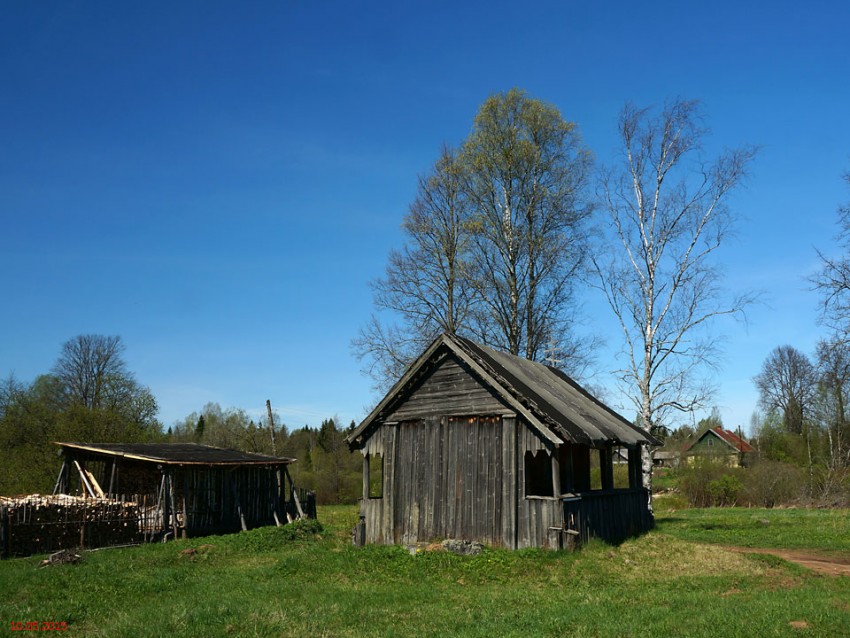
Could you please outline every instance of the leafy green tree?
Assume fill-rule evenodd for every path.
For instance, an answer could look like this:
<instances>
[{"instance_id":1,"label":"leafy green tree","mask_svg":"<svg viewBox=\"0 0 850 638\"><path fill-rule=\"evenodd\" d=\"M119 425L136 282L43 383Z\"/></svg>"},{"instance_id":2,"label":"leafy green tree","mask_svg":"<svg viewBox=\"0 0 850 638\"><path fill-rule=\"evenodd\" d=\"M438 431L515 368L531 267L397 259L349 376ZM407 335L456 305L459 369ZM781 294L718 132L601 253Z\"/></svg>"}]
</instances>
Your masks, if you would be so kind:
<instances>
[{"instance_id":1,"label":"leafy green tree","mask_svg":"<svg viewBox=\"0 0 850 638\"><path fill-rule=\"evenodd\" d=\"M707 431L718 427L722 428L723 424L719 409L714 407L709 415L701 419L697 422L696 429L693 435L698 438Z\"/></svg>"},{"instance_id":2,"label":"leafy green tree","mask_svg":"<svg viewBox=\"0 0 850 638\"><path fill-rule=\"evenodd\" d=\"M578 375L589 362L590 344L573 334L576 321L575 284L586 263L587 225L591 211L585 194L592 157L582 144L575 124L564 120L556 108L515 89L488 97L476 116L473 129L459 151L444 148L430 175L420 179L418 193L403 224L405 243L401 250L391 252L385 277L373 282L375 308L381 313L390 312L390 322L375 314L351 344L356 355L368 362L366 371L385 389L439 332L469 336L492 346L534 360L545 360Z\"/></svg>"},{"instance_id":3,"label":"leafy green tree","mask_svg":"<svg viewBox=\"0 0 850 638\"><path fill-rule=\"evenodd\" d=\"M567 368L575 368L580 358L576 340L570 332L575 312L574 285L587 262L586 225L591 212L586 192L592 155L584 148L575 123L565 121L556 107L528 97L522 90L514 89L487 99L476 116L472 132L462 148L470 201L475 279L480 303L471 329L485 343L531 360L558 359Z\"/></svg>"},{"instance_id":4,"label":"leafy green tree","mask_svg":"<svg viewBox=\"0 0 850 638\"><path fill-rule=\"evenodd\" d=\"M816 348L818 384L815 405L816 418L822 426L828 441L828 465L834 469L850 467L850 420L847 413L850 396L850 344L843 339L821 340Z\"/></svg>"}]
</instances>

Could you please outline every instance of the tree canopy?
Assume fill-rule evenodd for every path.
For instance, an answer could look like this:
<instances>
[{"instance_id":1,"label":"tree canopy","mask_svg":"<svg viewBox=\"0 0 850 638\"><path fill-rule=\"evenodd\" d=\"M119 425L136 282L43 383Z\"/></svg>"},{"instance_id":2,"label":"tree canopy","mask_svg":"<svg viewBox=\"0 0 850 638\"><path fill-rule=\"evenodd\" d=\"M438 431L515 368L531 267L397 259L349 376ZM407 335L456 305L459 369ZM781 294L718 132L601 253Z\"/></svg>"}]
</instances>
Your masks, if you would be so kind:
<instances>
[{"instance_id":1,"label":"tree canopy","mask_svg":"<svg viewBox=\"0 0 850 638\"><path fill-rule=\"evenodd\" d=\"M128 370L122 355L125 348L119 336L81 335L71 339L64 344L51 372L40 376L27 385L9 376L0 389L0 447L8 452L8 457L0 466L0 495L32 491L42 492L51 490L58 469L56 451L51 441L134 442L157 440L162 437L161 427L156 418L158 409L156 401L149 389L139 384Z\"/></svg>"},{"instance_id":2,"label":"tree canopy","mask_svg":"<svg viewBox=\"0 0 850 638\"><path fill-rule=\"evenodd\" d=\"M420 178L418 192L403 223L405 242L402 248L390 254L385 276L373 282L375 313L353 341L353 351L367 362L367 370L383 388L440 332L466 335L486 344L534 360L546 359L577 374L590 358L587 343L577 337L574 330L578 307L574 294L579 272L586 268L588 225L591 207L586 193L592 156L582 144L576 124L564 120L557 108L514 89L487 98L475 118L472 131L459 150L444 148L429 175Z\"/></svg>"}]
</instances>

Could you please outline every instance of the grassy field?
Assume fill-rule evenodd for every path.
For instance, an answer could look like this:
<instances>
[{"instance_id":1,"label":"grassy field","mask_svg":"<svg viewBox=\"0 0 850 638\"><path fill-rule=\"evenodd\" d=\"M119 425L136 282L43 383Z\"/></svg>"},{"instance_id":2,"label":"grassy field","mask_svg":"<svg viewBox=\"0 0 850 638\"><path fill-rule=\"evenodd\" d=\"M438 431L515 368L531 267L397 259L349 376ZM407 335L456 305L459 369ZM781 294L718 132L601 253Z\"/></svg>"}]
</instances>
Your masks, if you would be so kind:
<instances>
[{"instance_id":1,"label":"grassy field","mask_svg":"<svg viewBox=\"0 0 850 638\"><path fill-rule=\"evenodd\" d=\"M402 547L351 547L349 534L357 513L353 507L319 508L324 530L318 534L290 528L267 528L235 535L86 553L83 564L38 568L39 557L0 562L0 631L10 631L11 622L69 622L69 634L94 636L524 636L850 636L850 578L821 577L772 557L731 553L705 543L797 543L811 537L815 548L847 547L848 511L791 514L789 510L697 510L664 514L656 531L616 547L595 543L574 554L548 552L488 550L476 557L462 557L436 551L411 555Z\"/></svg>"},{"instance_id":2,"label":"grassy field","mask_svg":"<svg viewBox=\"0 0 850 638\"><path fill-rule=\"evenodd\" d=\"M659 512L657 519L657 530L684 540L705 543L714 543L759 548L813 549L823 552L842 552L850 555L850 511L845 510L809 509L781 509L708 508L704 509L683 509L671 512Z\"/></svg>"}]
</instances>

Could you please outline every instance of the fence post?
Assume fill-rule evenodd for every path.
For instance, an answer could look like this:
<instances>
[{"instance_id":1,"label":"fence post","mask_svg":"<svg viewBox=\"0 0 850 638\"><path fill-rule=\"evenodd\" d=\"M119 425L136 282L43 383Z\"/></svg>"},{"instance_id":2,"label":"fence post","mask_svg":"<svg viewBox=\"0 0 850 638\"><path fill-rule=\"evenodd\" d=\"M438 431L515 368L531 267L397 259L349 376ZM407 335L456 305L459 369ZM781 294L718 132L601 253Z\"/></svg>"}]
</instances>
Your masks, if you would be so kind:
<instances>
[{"instance_id":1,"label":"fence post","mask_svg":"<svg viewBox=\"0 0 850 638\"><path fill-rule=\"evenodd\" d=\"M8 507L2 506L0 509L0 557L7 558L11 556L11 551L9 521Z\"/></svg>"}]
</instances>

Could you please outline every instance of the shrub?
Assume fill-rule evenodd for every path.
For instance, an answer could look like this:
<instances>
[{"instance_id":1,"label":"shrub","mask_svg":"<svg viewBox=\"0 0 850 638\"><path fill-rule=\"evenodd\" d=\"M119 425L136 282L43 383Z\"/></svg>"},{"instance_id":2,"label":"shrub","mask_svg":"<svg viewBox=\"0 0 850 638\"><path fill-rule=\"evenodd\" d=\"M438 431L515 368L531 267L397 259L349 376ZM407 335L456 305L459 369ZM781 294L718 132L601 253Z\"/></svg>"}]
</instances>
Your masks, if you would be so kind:
<instances>
[{"instance_id":1,"label":"shrub","mask_svg":"<svg viewBox=\"0 0 850 638\"><path fill-rule=\"evenodd\" d=\"M804 486L803 474L800 468L788 463L769 460L761 460L754 465L743 475L742 504L746 504L763 507L771 507L789 503L799 498Z\"/></svg>"},{"instance_id":2,"label":"shrub","mask_svg":"<svg viewBox=\"0 0 850 638\"><path fill-rule=\"evenodd\" d=\"M741 481L736 476L741 470L729 467L722 462L708 457L696 459L693 466L679 468L679 489L692 507L708 507L720 505L734 505L741 487Z\"/></svg>"},{"instance_id":3,"label":"shrub","mask_svg":"<svg viewBox=\"0 0 850 638\"><path fill-rule=\"evenodd\" d=\"M707 484L707 490L712 499L713 505L722 506L731 506L735 505L742 487L741 481L735 476L731 474L725 474L719 478L711 481Z\"/></svg>"}]
</instances>

